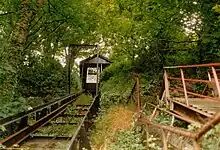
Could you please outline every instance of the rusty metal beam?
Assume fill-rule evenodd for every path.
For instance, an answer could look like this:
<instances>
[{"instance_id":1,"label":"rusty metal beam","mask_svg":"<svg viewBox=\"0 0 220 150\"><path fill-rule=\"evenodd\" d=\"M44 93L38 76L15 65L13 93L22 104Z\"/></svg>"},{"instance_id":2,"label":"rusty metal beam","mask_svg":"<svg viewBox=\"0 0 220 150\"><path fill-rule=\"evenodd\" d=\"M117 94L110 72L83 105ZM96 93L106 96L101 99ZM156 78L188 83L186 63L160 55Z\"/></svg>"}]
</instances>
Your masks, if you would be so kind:
<instances>
[{"instance_id":1,"label":"rusty metal beam","mask_svg":"<svg viewBox=\"0 0 220 150\"><path fill-rule=\"evenodd\" d=\"M189 106L188 98L186 86L184 78L184 73L182 69L180 69L182 82L183 86L184 92L186 103L187 106Z\"/></svg>"},{"instance_id":2,"label":"rusty metal beam","mask_svg":"<svg viewBox=\"0 0 220 150\"><path fill-rule=\"evenodd\" d=\"M167 126L169 125L164 125L150 121L147 117L142 116L138 121L138 124L143 125L152 125L163 130L164 130L174 133L179 134L186 137L193 138L195 137L196 133L197 132L191 132L184 129L179 128L175 127Z\"/></svg>"},{"instance_id":3,"label":"rusty metal beam","mask_svg":"<svg viewBox=\"0 0 220 150\"><path fill-rule=\"evenodd\" d=\"M188 94L196 96L203 98L207 98L207 99L216 101L220 102L220 98L216 98L212 97L199 94L192 92L187 91ZM182 92L184 92L184 89L180 88L176 89L178 88L170 88L170 90Z\"/></svg>"},{"instance_id":4,"label":"rusty metal beam","mask_svg":"<svg viewBox=\"0 0 220 150\"><path fill-rule=\"evenodd\" d=\"M198 139L202 136L208 131L213 128L213 127L219 123L220 123L220 111L218 112L214 115L212 120L209 121L201 127L196 135L197 140Z\"/></svg>"},{"instance_id":5,"label":"rusty metal beam","mask_svg":"<svg viewBox=\"0 0 220 150\"><path fill-rule=\"evenodd\" d=\"M220 112L219 112L214 115L214 118L209 121L204 125L196 132L191 132L187 130L175 127L171 127L171 126L164 125L150 121L149 118L142 115L141 114L141 118L139 118L138 123L138 124L143 125L147 125L145 126L152 125L156 127L162 129L160 130L165 130L173 133L180 134L180 135L194 139L196 141L200 138L211 129L216 125L219 123L220 123Z\"/></svg>"},{"instance_id":6,"label":"rusty metal beam","mask_svg":"<svg viewBox=\"0 0 220 150\"><path fill-rule=\"evenodd\" d=\"M167 137L165 132L162 128L162 136L163 146L163 150L168 150L167 139Z\"/></svg>"},{"instance_id":7,"label":"rusty metal beam","mask_svg":"<svg viewBox=\"0 0 220 150\"><path fill-rule=\"evenodd\" d=\"M193 142L194 150L200 150L201 149L198 141L199 140L193 139Z\"/></svg>"},{"instance_id":8,"label":"rusty metal beam","mask_svg":"<svg viewBox=\"0 0 220 150\"><path fill-rule=\"evenodd\" d=\"M193 82L206 83L213 83L213 81L205 80L191 79L186 79L185 77L184 81L187 82ZM168 79L173 80L178 80L182 81L182 78L168 77Z\"/></svg>"},{"instance_id":9,"label":"rusty metal beam","mask_svg":"<svg viewBox=\"0 0 220 150\"><path fill-rule=\"evenodd\" d=\"M87 144L85 145L89 146L86 148L90 149L90 147L87 142L88 142L88 140L86 136L87 136L87 129L88 129L86 125L87 120L92 116L92 118L95 114L93 113L97 113L99 105L99 95L96 95L93 100L92 104L89 106L88 110L82 120L80 124L76 130L69 143L69 145L67 149L68 150L76 150L77 145ZM96 109L94 112L94 107L96 107ZM80 145L79 147L81 147ZM84 141L85 140L87 141Z\"/></svg>"},{"instance_id":10,"label":"rusty metal beam","mask_svg":"<svg viewBox=\"0 0 220 150\"><path fill-rule=\"evenodd\" d=\"M137 97L137 112L139 113L141 109L141 102L140 89L140 78L139 74L136 74L136 83Z\"/></svg>"},{"instance_id":11,"label":"rusty metal beam","mask_svg":"<svg viewBox=\"0 0 220 150\"><path fill-rule=\"evenodd\" d=\"M201 122L199 122L194 119L190 118L191 116L190 117L178 111L174 110L171 112L173 112L178 115L182 117L184 117L185 121L188 120L187 122L188 122L196 124L200 124L201 126Z\"/></svg>"},{"instance_id":12,"label":"rusty metal beam","mask_svg":"<svg viewBox=\"0 0 220 150\"><path fill-rule=\"evenodd\" d=\"M199 123L194 121L190 119L189 119L186 117L180 116L176 114L171 112L158 107L158 106L155 105L150 103L146 102L147 104L152 106L153 107L158 109L159 110L164 112L177 118L185 121L189 123Z\"/></svg>"},{"instance_id":13,"label":"rusty metal beam","mask_svg":"<svg viewBox=\"0 0 220 150\"><path fill-rule=\"evenodd\" d=\"M209 67L214 66L212 67L219 66L220 66L220 63L211 63L207 64L203 64L193 65L189 65L175 66L167 66L163 68L165 69L169 69L182 68L190 68L203 67Z\"/></svg>"},{"instance_id":14,"label":"rusty metal beam","mask_svg":"<svg viewBox=\"0 0 220 150\"><path fill-rule=\"evenodd\" d=\"M217 74L215 68L212 66L211 68L213 73L214 79L218 93L218 97L220 98L220 87Z\"/></svg>"},{"instance_id":15,"label":"rusty metal beam","mask_svg":"<svg viewBox=\"0 0 220 150\"><path fill-rule=\"evenodd\" d=\"M196 108L189 106L187 106L187 105L176 100L171 99L170 101L172 101L172 102L180 105L186 108L199 113L207 117L212 118L213 116L213 115L205 112Z\"/></svg>"},{"instance_id":16,"label":"rusty metal beam","mask_svg":"<svg viewBox=\"0 0 220 150\"><path fill-rule=\"evenodd\" d=\"M168 99L170 98L170 92L169 92L169 80L168 80L168 73L166 71L164 72L164 82L165 82L165 101L166 101L166 105L168 105ZM171 105L173 105L171 104ZM173 107L171 106L171 107Z\"/></svg>"}]
</instances>

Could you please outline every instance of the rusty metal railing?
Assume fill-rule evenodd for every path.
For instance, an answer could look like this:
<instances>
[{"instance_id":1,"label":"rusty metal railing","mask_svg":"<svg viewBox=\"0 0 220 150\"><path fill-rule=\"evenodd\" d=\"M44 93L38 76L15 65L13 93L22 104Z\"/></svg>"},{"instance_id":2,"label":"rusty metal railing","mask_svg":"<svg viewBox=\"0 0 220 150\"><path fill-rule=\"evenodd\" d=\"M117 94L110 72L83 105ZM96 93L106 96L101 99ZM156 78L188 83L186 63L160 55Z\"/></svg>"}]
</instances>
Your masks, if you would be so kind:
<instances>
[{"instance_id":1,"label":"rusty metal railing","mask_svg":"<svg viewBox=\"0 0 220 150\"><path fill-rule=\"evenodd\" d=\"M165 100L167 104L168 104L170 97L170 91L175 91L179 92L184 93L185 103L188 107L190 104L188 99L189 95L191 95L197 97L204 98L208 100L212 100L220 102L220 88L218 76L216 72L216 68L219 67L220 67L220 63L212 63L208 64L190 65L180 66L176 66L164 67L165 71L164 72L165 92ZM201 94L193 92L187 89L186 82L197 83L203 83L210 84L214 84L217 90L218 96L219 97L213 97L205 95L203 93ZM184 72L185 69L189 69L190 68L194 69L199 68L209 68L210 70L211 73L212 71L213 79L211 76L209 72L208 73L208 78L209 80L200 79L196 79L186 78ZM181 81L182 83L182 88L174 88L170 86L170 81ZM175 71L179 70L180 72L180 77L173 77L169 75L168 74L169 71L175 69Z\"/></svg>"},{"instance_id":2,"label":"rusty metal railing","mask_svg":"<svg viewBox=\"0 0 220 150\"><path fill-rule=\"evenodd\" d=\"M216 125L220 122L220 112L217 112L212 119L205 124L197 131L189 131L185 129L171 126L167 125L163 125L150 120L146 115L145 117L142 113L142 116L138 119L138 123L136 124L143 125L148 129L149 125L153 126L153 127L161 130L162 140L163 144L163 148L164 150L168 150L168 139L167 139L169 134L172 133L177 134L184 137L188 138L193 141L193 146L195 150L199 150L201 149L200 146L199 141L204 134L205 134Z\"/></svg>"},{"instance_id":3,"label":"rusty metal railing","mask_svg":"<svg viewBox=\"0 0 220 150\"><path fill-rule=\"evenodd\" d=\"M88 133L89 129L91 129L93 122L94 116L95 118L98 114L98 111L100 107L99 99L99 95L96 95L93 100L93 101L84 117L81 122L81 123L78 127L76 131L71 139L71 141L69 143L67 150L80 150L84 149L91 150L92 148L90 144L89 138L88 137Z\"/></svg>"},{"instance_id":4,"label":"rusty metal railing","mask_svg":"<svg viewBox=\"0 0 220 150\"><path fill-rule=\"evenodd\" d=\"M20 114L1 120L1 123L4 124L8 125L9 124L25 117L29 115L30 114L40 111L42 109L43 111L46 107L47 109L51 107L51 112L50 112L47 114L46 114L40 118L32 125L28 125L24 127L20 130L14 133L8 137L0 141L0 144L5 145L3 146L9 147L15 144L19 144L26 140L27 138L39 128L45 125L50 121L54 119L63 112L64 112L67 107L76 100L76 98L80 96L83 92L79 92L79 93L71 95L47 104L34 108L34 110L33 111L29 111L24 114ZM57 108L52 107L56 104ZM11 118L13 120L8 120Z\"/></svg>"},{"instance_id":5,"label":"rusty metal railing","mask_svg":"<svg viewBox=\"0 0 220 150\"><path fill-rule=\"evenodd\" d=\"M141 98L140 83L140 74L136 73L135 74L135 82L131 90L131 92L128 98L129 100L127 103L132 101L136 103L136 111L138 114L141 110Z\"/></svg>"},{"instance_id":6,"label":"rusty metal railing","mask_svg":"<svg viewBox=\"0 0 220 150\"><path fill-rule=\"evenodd\" d=\"M168 140L171 134L175 134L182 137L186 138L192 141L193 145L192 145L195 150L200 150L201 146L199 142L203 135L205 134L211 129L217 125L220 121L220 111L214 114L212 118L208 120L205 124L201 124L201 128L196 131L190 131L183 128L175 127L173 125L175 117L176 118L183 120L187 120L187 122L194 123L198 123L189 118L183 117L185 116L180 116L171 111L168 110L163 108L160 108L159 105L155 105L148 102L144 103L154 108L154 110L151 116L147 116L141 111L142 107L141 106L140 83L140 77L137 73L136 75L136 81L133 88L132 89L132 94L134 94L136 98L137 112L139 114L138 118L137 125L144 125L146 133L146 138L148 138L149 126L153 126L152 127L160 130L162 139L163 147L164 150L168 150ZM189 105L188 97L188 93L189 94L203 98L207 98L212 100L219 101L220 99L218 98L208 96L188 91L186 87L186 82L192 82L213 83L217 83L214 85L218 86L219 85L218 78L215 68L216 67L220 66L220 62L216 64L209 64L197 65L183 66L165 67L166 70L164 74L165 88L165 93L166 103L169 104L170 100L170 90L178 90L183 93L184 93L186 106L187 105ZM210 80L192 79L185 78L184 73L184 69L187 68L193 68L195 67L210 67L212 72L215 79L214 81ZM165 113L172 116L172 120L170 125L165 125L158 123L154 122L152 119L156 117L155 113L159 111ZM171 88L169 82L171 80L183 81L182 82L183 89L179 89ZM170 69L179 69L180 71L180 78L169 76L168 75L167 70ZM220 92L218 92L219 94L220 96ZM176 147L179 148L181 147Z\"/></svg>"}]
</instances>

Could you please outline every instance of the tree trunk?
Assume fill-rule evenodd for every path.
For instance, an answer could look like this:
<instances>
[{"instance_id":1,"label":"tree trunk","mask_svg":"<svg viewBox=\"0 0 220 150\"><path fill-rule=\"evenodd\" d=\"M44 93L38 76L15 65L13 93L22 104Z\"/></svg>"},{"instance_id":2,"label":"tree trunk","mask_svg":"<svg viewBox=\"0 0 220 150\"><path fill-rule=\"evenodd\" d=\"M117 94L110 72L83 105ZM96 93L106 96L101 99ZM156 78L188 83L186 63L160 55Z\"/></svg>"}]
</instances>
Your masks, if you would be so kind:
<instances>
[{"instance_id":1,"label":"tree trunk","mask_svg":"<svg viewBox=\"0 0 220 150\"><path fill-rule=\"evenodd\" d=\"M31 21L34 16L34 11L32 11L30 4L30 0L21 0L20 5L20 15L18 20L15 25L12 33L11 44L8 54L8 60L15 72L11 74L10 73L9 79L13 79L13 82L9 83L14 87L13 90L12 100L13 100L18 96L20 95L18 91L18 84L19 78L23 78L22 77L21 71L23 66L26 53L24 50L25 43L26 43L29 30L29 26ZM28 118L26 117L24 118L22 118L20 124L18 128L22 128L26 126L27 126L27 124ZM42 6L45 0L37 0L37 4L38 8Z\"/></svg>"}]
</instances>

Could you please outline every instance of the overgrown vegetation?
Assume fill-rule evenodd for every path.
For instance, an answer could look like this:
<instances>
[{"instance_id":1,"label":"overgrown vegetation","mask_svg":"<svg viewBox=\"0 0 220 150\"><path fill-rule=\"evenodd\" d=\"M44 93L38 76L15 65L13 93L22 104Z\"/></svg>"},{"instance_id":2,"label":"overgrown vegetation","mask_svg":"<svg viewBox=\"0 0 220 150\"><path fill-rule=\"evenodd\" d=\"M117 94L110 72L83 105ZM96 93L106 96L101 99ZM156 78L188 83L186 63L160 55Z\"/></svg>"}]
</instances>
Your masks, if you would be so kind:
<instances>
[{"instance_id":1,"label":"overgrown vegetation","mask_svg":"<svg viewBox=\"0 0 220 150\"><path fill-rule=\"evenodd\" d=\"M219 60L219 40L220 36L219 25L219 1L180 0L176 1L154 0L150 0L146 1L142 0L129 1L117 0L79 0L75 1L67 0L60 1L56 0L21 0L17 1L11 0L1 2L0 19L1 27L0 34L1 44L0 78L1 110L15 108L10 114L24 110L26 109L20 106L28 105L25 99L29 97L39 97L48 100L52 97L65 94L66 70L57 60L66 57L63 47L70 43L95 43L100 42L100 54L110 54L110 58L116 63L102 79L109 84L114 84L120 81L122 86L126 83L125 87L130 87L133 72L139 72L144 74L147 80L150 79L155 83L162 74L162 67L165 65L172 65L215 62ZM88 56L87 52L75 49L71 51L72 56L72 60L83 55ZM118 68L118 72L121 72L114 77L114 68ZM112 88L105 84L102 88ZM120 94L116 92L115 98ZM89 54L94 53L93 49ZM74 78L73 85L76 85ZM152 87L150 83L147 87ZM112 81L106 81L111 78Z\"/></svg>"},{"instance_id":2,"label":"overgrown vegetation","mask_svg":"<svg viewBox=\"0 0 220 150\"><path fill-rule=\"evenodd\" d=\"M91 136L91 141L94 148L95 149L104 149L110 146L110 145L114 145L123 146L119 144L116 143L121 141L119 140L117 142L117 134L119 139L121 136L124 136L124 140L126 141L126 135L133 135L133 137L131 137L131 139L137 136L139 137L139 135L132 131L133 129L133 122L134 108L132 103L130 106L114 105L104 111L101 112L99 116L95 121L95 128L92 132L90 138ZM129 144L128 142L126 146L127 148L131 148ZM136 144L141 144L139 139L138 141L137 139ZM125 135L122 134L124 133Z\"/></svg>"},{"instance_id":3,"label":"overgrown vegetation","mask_svg":"<svg viewBox=\"0 0 220 150\"><path fill-rule=\"evenodd\" d=\"M94 27L89 22L91 15L89 17L84 15L86 9L87 13L91 10L81 6L85 3L82 1L76 1L72 2L67 0L63 1L51 0L16 0L18 1L10 0L9 1L0 2L0 59L0 118L9 116L19 112L27 110L28 105L35 106L51 100L54 98L66 95L67 91L67 69L65 65L66 58L65 44L80 41L83 39L86 41L83 37L89 34L90 30ZM80 89L79 77L76 69L72 68L72 77L71 81L72 87L71 91L74 92ZM72 67L75 61L74 60L78 55L77 50L72 52ZM86 24L85 20L89 21Z\"/></svg>"},{"instance_id":4,"label":"overgrown vegetation","mask_svg":"<svg viewBox=\"0 0 220 150\"><path fill-rule=\"evenodd\" d=\"M135 82L134 74L132 71L131 63L124 61L126 62L121 62L115 63L107 68L105 70L103 74L102 73L101 92L101 105L103 109L106 108L110 107L112 105L119 104L123 104L127 103L129 99L128 98L130 95Z\"/></svg>"},{"instance_id":5,"label":"overgrown vegetation","mask_svg":"<svg viewBox=\"0 0 220 150\"><path fill-rule=\"evenodd\" d=\"M200 141L201 145L204 150L216 150L220 148L220 125L218 125L216 126L205 134L201 139ZM197 130L199 130L197 129L201 127L200 126L195 124L191 124L193 125L189 125L188 130L192 131Z\"/></svg>"},{"instance_id":6,"label":"overgrown vegetation","mask_svg":"<svg viewBox=\"0 0 220 150\"><path fill-rule=\"evenodd\" d=\"M87 51L72 47L72 51L66 48L68 44L86 43L89 44L99 44L99 50L100 54L107 54L114 63L106 69L102 77L101 90L101 101L102 109L106 110L113 105L118 104L126 104L129 100L128 98L133 87L136 73L141 74L141 81L142 85L141 89L143 101L147 101L156 102L158 94L160 89L164 66L216 62L220 62L220 1L200 0L87 0L7 0L0 2L0 118L2 118L27 110L28 106L35 106L46 102L56 97L62 96L66 94L67 86L67 75L66 61L68 51L71 51L71 63L72 77L71 81L72 87L71 91L74 92L80 89L80 81L74 60L78 57L86 57L96 52L93 48ZM200 84L192 87L193 91L201 92L204 86ZM133 131L125 132L117 137L128 135L133 136ZM199 70L195 70L189 73L200 76Z\"/></svg>"},{"instance_id":7,"label":"overgrown vegetation","mask_svg":"<svg viewBox=\"0 0 220 150\"><path fill-rule=\"evenodd\" d=\"M128 130L129 131L120 132L116 135L114 143L110 144L111 145L107 148L110 150L144 150L146 149L144 145L143 144L143 136L140 131L139 131L138 128L134 129L130 131Z\"/></svg>"}]
</instances>

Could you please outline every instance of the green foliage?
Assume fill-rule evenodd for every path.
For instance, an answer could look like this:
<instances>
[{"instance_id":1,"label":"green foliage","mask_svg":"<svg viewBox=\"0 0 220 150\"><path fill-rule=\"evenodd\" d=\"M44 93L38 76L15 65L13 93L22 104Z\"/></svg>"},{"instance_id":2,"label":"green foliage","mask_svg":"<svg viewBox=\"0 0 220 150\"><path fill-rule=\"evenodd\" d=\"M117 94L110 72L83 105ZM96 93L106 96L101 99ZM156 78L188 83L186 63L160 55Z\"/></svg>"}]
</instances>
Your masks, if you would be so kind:
<instances>
[{"instance_id":1,"label":"green foliage","mask_svg":"<svg viewBox=\"0 0 220 150\"><path fill-rule=\"evenodd\" d=\"M162 77L162 74L158 73L156 73L158 74L154 73L145 72L140 74L140 81L141 91L141 95L154 96L154 97L158 96L158 92L160 89L160 81ZM144 98L143 101L144 103Z\"/></svg>"},{"instance_id":2,"label":"green foliage","mask_svg":"<svg viewBox=\"0 0 220 150\"><path fill-rule=\"evenodd\" d=\"M10 116L11 116L20 112L22 112L26 110L27 110L27 104L24 98L21 97L17 99L14 99L14 101L6 101L1 103L0 114L0 118L4 118Z\"/></svg>"},{"instance_id":3,"label":"green foliage","mask_svg":"<svg viewBox=\"0 0 220 150\"><path fill-rule=\"evenodd\" d=\"M220 62L220 25L219 2L207 0L178 0L173 1L157 0L70 0L45 0L41 7L37 6L35 1L31 0L27 0L28 4L25 9L21 4L22 1L8 0L0 2L0 109L0 118L5 117L26 110L27 105L35 106L42 103L42 99L47 101L55 97L64 95L66 91L66 69L55 59L63 57L64 52L63 47L70 43L79 43L83 42L92 44L97 43L101 36L106 47L100 47L100 53L103 54L107 51L114 63L106 69L102 76L101 91L101 106L108 107L113 104L126 103L134 83L134 73L141 73L142 95L156 95L162 78L163 66L201 63ZM76 91L80 89L80 81L76 70L72 70L72 92ZM72 50L73 59L84 54L77 50ZM165 116L164 118L159 118L158 122L163 122L167 123L170 119ZM193 89L200 92L203 88L203 85L198 85Z\"/></svg>"},{"instance_id":4,"label":"green foliage","mask_svg":"<svg viewBox=\"0 0 220 150\"><path fill-rule=\"evenodd\" d=\"M0 118L3 117L26 110L26 106L30 105L34 106L53 99L55 97L59 97L65 95L67 87L66 82L66 68L62 66L56 58L65 59L63 47L70 43L79 43L82 41L89 43L87 40L96 39L89 36L92 35L95 28L96 21L95 12L91 11L87 4L87 0L79 0L75 1L67 0L60 1L56 0L42 1L43 2L41 6L37 5L36 1L25 0L21 1L8 0L4 2L0 2L0 59L0 111L1 109ZM71 93L80 90L80 81L77 70L73 68L71 83L72 84ZM74 51L73 56L73 61L77 56L79 51ZM22 5L22 3L26 3L28 5Z\"/></svg>"},{"instance_id":5,"label":"green foliage","mask_svg":"<svg viewBox=\"0 0 220 150\"><path fill-rule=\"evenodd\" d=\"M215 150L219 149L220 145L220 125L218 125L216 126L204 135L204 136L201 141L202 147L205 150L212 150L217 149Z\"/></svg>"},{"instance_id":6,"label":"green foliage","mask_svg":"<svg viewBox=\"0 0 220 150\"><path fill-rule=\"evenodd\" d=\"M111 77L119 75L119 76L121 75L122 76L127 74L131 72L132 70L133 72L132 63L132 62L128 60L129 61L124 60L126 61L118 61L109 66L110 67L105 68L104 72L103 72L101 77L101 81L104 82L110 79Z\"/></svg>"},{"instance_id":7,"label":"green foliage","mask_svg":"<svg viewBox=\"0 0 220 150\"><path fill-rule=\"evenodd\" d=\"M128 131L132 131L133 126L134 122L134 117L133 119L134 111L133 106L129 105L123 105L125 106L119 105L112 105L110 108L106 109L102 109L98 117L95 121L94 126L95 124L95 129L93 130L92 131L90 135L92 144L94 149L100 149L103 147L107 148L109 144L111 145L116 140L118 132L119 133Z\"/></svg>"},{"instance_id":8,"label":"green foliage","mask_svg":"<svg viewBox=\"0 0 220 150\"><path fill-rule=\"evenodd\" d=\"M216 4L213 8L216 12L220 13L220 5Z\"/></svg>"},{"instance_id":9,"label":"green foliage","mask_svg":"<svg viewBox=\"0 0 220 150\"><path fill-rule=\"evenodd\" d=\"M109 149L112 150L145 150L145 148L143 144L143 142L142 135L138 129L134 130L121 132L119 132L116 136L115 142L109 146Z\"/></svg>"},{"instance_id":10,"label":"green foliage","mask_svg":"<svg viewBox=\"0 0 220 150\"><path fill-rule=\"evenodd\" d=\"M170 125L170 124L172 121L172 117L171 116L161 112L159 116L155 118L154 117L154 121L161 124Z\"/></svg>"},{"instance_id":11,"label":"green foliage","mask_svg":"<svg viewBox=\"0 0 220 150\"><path fill-rule=\"evenodd\" d=\"M83 95L80 95L77 99L75 103L77 105L86 105L91 104L91 103L93 100L92 96L87 94L88 95L84 94L81 94Z\"/></svg>"},{"instance_id":12,"label":"green foliage","mask_svg":"<svg viewBox=\"0 0 220 150\"><path fill-rule=\"evenodd\" d=\"M77 126L74 126L69 124L59 125L53 124L53 125L41 127L36 134L36 135L51 136L72 136L75 131L77 128Z\"/></svg>"},{"instance_id":13,"label":"green foliage","mask_svg":"<svg viewBox=\"0 0 220 150\"><path fill-rule=\"evenodd\" d=\"M6 148L4 145L0 144L0 148Z\"/></svg>"},{"instance_id":14,"label":"green foliage","mask_svg":"<svg viewBox=\"0 0 220 150\"><path fill-rule=\"evenodd\" d=\"M37 58L40 59L31 65L29 65L23 66L23 71L25 71L21 74L26 74L20 80L20 92L21 92L23 96L28 97L32 96L35 97L43 97L50 96L50 95L55 97L64 95L66 91L66 80L67 82L66 73L66 68L62 67L60 63L52 58L47 59L45 58L41 58L43 59Z\"/></svg>"},{"instance_id":15,"label":"green foliage","mask_svg":"<svg viewBox=\"0 0 220 150\"><path fill-rule=\"evenodd\" d=\"M210 130L200 139L200 144L201 142L202 149L207 150L215 150L219 149L220 145L220 125L216 125L215 127ZM197 124L192 124L188 126L188 130L193 131L198 131L199 128L201 128L201 125Z\"/></svg>"},{"instance_id":16,"label":"green foliage","mask_svg":"<svg viewBox=\"0 0 220 150\"><path fill-rule=\"evenodd\" d=\"M121 104L128 102L128 97L129 97L134 84L134 79L135 79L134 75L131 71L131 66L130 62L126 61L122 62L116 63L105 69L105 70L103 73L101 87L101 106L103 106L103 108L111 106L112 104L116 104L123 103Z\"/></svg>"}]
</instances>

